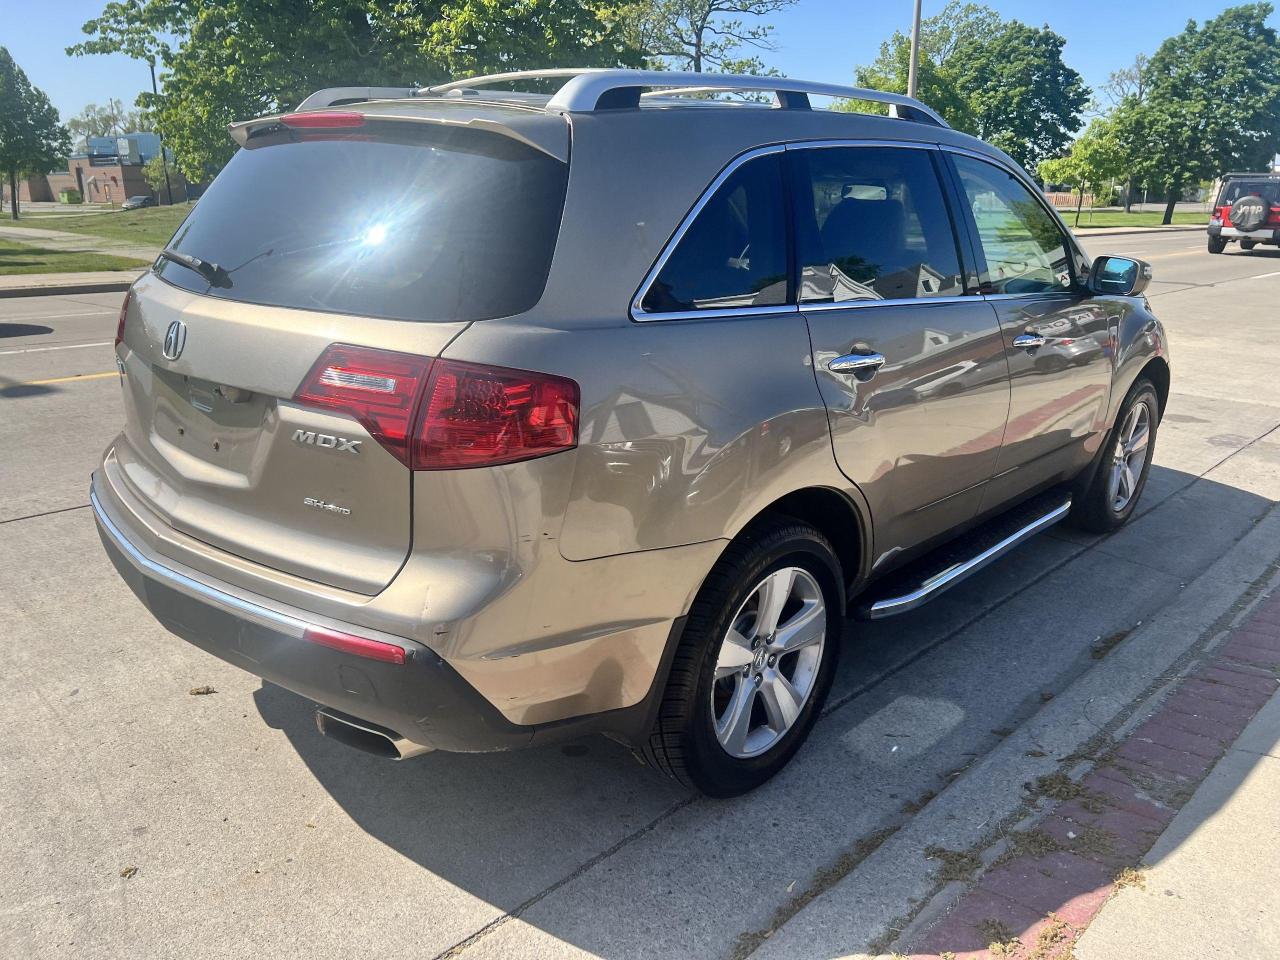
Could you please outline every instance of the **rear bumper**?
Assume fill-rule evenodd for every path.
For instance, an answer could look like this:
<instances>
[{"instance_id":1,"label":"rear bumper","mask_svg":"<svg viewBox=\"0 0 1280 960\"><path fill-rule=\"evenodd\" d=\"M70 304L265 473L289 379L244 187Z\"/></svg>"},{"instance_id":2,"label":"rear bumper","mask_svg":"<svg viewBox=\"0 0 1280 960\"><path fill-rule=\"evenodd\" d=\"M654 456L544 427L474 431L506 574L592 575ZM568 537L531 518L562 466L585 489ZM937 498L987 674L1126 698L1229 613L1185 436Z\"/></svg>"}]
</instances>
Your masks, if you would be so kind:
<instances>
[{"instance_id":1,"label":"rear bumper","mask_svg":"<svg viewBox=\"0 0 1280 960\"><path fill-rule=\"evenodd\" d=\"M1243 231L1233 227L1227 227L1216 225L1209 225L1208 230L1209 236L1216 237L1242 239L1252 239L1267 242L1280 242L1280 229L1272 228L1266 228L1250 231Z\"/></svg>"},{"instance_id":2,"label":"rear bumper","mask_svg":"<svg viewBox=\"0 0 1280 960\"><path fill-rule=\"evenodd\" d=\"M415 641L328 619L235 588L145 549L138 537L130 537L126 519L113 515L93 487L89 493L100 536L111 561L137 597L166 629L217 657L313 701L393 731L408 741L435 749L463 752L504 750L596 732L608 732L630 740L648 727L652 696L630 708L540 725L518 725L509 721L435 652ZM307 627L315 625L398 646L405 651L404 664L381 662L316 644L304 638Z\"/></svg>"}]
</instances>

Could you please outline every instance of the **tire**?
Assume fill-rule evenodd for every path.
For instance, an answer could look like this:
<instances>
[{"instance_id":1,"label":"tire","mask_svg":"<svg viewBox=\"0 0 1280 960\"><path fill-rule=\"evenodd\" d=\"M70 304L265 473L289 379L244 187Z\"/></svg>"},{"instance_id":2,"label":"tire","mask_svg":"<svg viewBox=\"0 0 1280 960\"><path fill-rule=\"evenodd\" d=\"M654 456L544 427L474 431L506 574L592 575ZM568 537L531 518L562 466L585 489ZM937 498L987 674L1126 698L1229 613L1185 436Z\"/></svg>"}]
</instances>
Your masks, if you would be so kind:
<instances>
[{"instance_id":1,"label":"tire","mask_svg":"<svg viewBox=\"0 0 1280 960\"><path fill-rule=\"evenodd\" d=\"M1220 237L1209 236L1207 244L1207 249L1210 254L1220 254L1224 252L1227 242L1226 240Z\"/></svg>"},{"instance_id":2,"label":"tire","mask_svg":"<svg viewBox=\"0 0 1280 960\"><path fill-rule=\"evenodd\" d=\"M1259 229L1265 222L1268 212L1268 203L1258 196L1249 195L1238 198L1233 204L1228 215L1232 224L1242 231L1250 231Z\"/></svg>"},{"instance_id":3,"label":"tire","mask_svg":"<svg viewBox=\"0 0 1280 960\"><path fill-rule=\"evenodd\" d=\"M1156 444L1160 410L1158 396L1152 382L1143 377L1133 385L1119 411L1112 429L1108 432L1102 452L1102 460L1085 492L1073 503L1070 519L1074 526L1092 533L1108 533L1122 526L1130 519L1145 487ZM1146 439L1141 449L1143 455L1141 465L1137 467L1133 452L1126 456L1127 472L1123 470L1119 482L1115 479L1122 438L1129 432L1131 424L1140 425L1145 418ZM1128 491L1121 503L1120 496ZM1136 428L1130 435L1137 436Z\"/></svg>"},{"instance_id":4,"label":"tire","mask_svg":"<svg viewBox=\"0 0 1280 960\"><path fill-rule=\"evenodd\" d=\"M837 664L843 625L843 596L840 564L829 541L811 525L787 517L764 522L743 534L726 551L706 579L691 609L670 670L667 687L652 730L640 749L645 761L669 776L712 797L733 797L754 789L778 773L804 742L827 696ZM821 639L780 655L760 637L752 639L760 619L766 581L789 591L777 621L779 642L790 624L797 627L792 638L821 634ZM788 722L773 724L786 689L805 694ZM730 627L737 627L741 645L730 641ZM810 602L822 602L820 624ZM786 688L777 685L778 675L787 678ZM727 722L733 716L744 718L739 725Z\"/></svg>"},{"instance_id":5,"label":"tire","mask_svg":"<svg viewBox=\"0 0 1280 960\"><path fill-rule=\"evenodd\" d=\"M1240 240L1241 249L1245 251L1249 251L1253 249L1258 245L1258 241L1250 239Z\"/></svg>"}]
</instances>

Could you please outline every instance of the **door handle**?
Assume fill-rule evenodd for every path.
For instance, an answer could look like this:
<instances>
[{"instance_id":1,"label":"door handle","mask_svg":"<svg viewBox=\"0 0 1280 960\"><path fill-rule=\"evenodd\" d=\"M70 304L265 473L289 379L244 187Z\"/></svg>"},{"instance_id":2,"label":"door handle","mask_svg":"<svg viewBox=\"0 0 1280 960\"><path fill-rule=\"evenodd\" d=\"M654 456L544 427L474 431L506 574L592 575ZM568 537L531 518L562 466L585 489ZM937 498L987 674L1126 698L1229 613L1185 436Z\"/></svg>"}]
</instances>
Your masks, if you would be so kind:
<instances>
[{"instance_id":1,"label":"door handle","mask_svg":"<svg viewBox=\"0 0 1280 960\"><path fill-rule=\"evenodd\" d=\"M865 354L850 354L834 358L829 362L828 367L832 372L843 374L851 374L868 379L876 373L880 367L886 363L886 358L878 353L869 353Z\"/></svg>"},{"instance_id":2,"label":"door handle","mask_svg":"<svg viewBox=\"0 0 1280 960\"><path fill-rule=\"evenodd\" d=\"M1046 337L1037 333L1025 333L1016 337L1012 342L1013 347L1025 349L1033 349L1044 346L1046 342Z\"/></svg>"}]
</instances>

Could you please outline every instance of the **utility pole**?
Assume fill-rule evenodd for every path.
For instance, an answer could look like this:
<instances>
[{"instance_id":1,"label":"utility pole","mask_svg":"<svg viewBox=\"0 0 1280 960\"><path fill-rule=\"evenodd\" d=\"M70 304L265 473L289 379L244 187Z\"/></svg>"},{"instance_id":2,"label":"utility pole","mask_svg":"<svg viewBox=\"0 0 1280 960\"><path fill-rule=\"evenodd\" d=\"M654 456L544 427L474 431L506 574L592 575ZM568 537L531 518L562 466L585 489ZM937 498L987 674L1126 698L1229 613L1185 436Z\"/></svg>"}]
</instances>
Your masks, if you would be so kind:
<instances>
[{"instance_id":1,"label":"utility pole","mask_svg":"<svg viewBox=\"0 0 1280 960\"><path fill-rule=\"evenodd\" d=\"M914 0L914 8L910 44L909 74L908 78L907 95L914 98L917 94L918 65L922 0Z\"/></svg>"},{"instance_id":2,"label":"utility pole","mask_svg":"<svg viewBox=\"0 0 1280 960\"><path fill-rule=\"evenodd\" d=\"M169 205L173 204L172 190L171 186L164 145L162 136L157 133L160 144L160 154L164 171L166 191ZM155 69L155 63L154 59L149 59L149 64L153 96L158 97L158 92Z\"/></svg>"}]
</instances>

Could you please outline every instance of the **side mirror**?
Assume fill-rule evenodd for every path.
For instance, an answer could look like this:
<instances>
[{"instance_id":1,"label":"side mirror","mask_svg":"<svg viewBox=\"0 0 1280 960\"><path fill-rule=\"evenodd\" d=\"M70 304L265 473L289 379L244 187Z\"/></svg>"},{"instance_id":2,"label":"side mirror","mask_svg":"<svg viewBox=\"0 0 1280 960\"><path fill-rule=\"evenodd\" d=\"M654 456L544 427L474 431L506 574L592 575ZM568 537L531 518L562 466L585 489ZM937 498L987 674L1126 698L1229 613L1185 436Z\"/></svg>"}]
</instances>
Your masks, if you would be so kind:
<instances>
[{"instance_id":1,"label":"side mirror","mask_svg":"<svg viewBox=\"0 0 1280 960\"><path fill-rule=\"evenodd\" d=\"M1141 260L1119 256L1104 255L1097 258L1092 263L1087 284L1090 291L1096 294L1128 296L1137 296L1144 292L1152 278L1152 269L1150 264Z\"/></svg>"}]
</instances>

